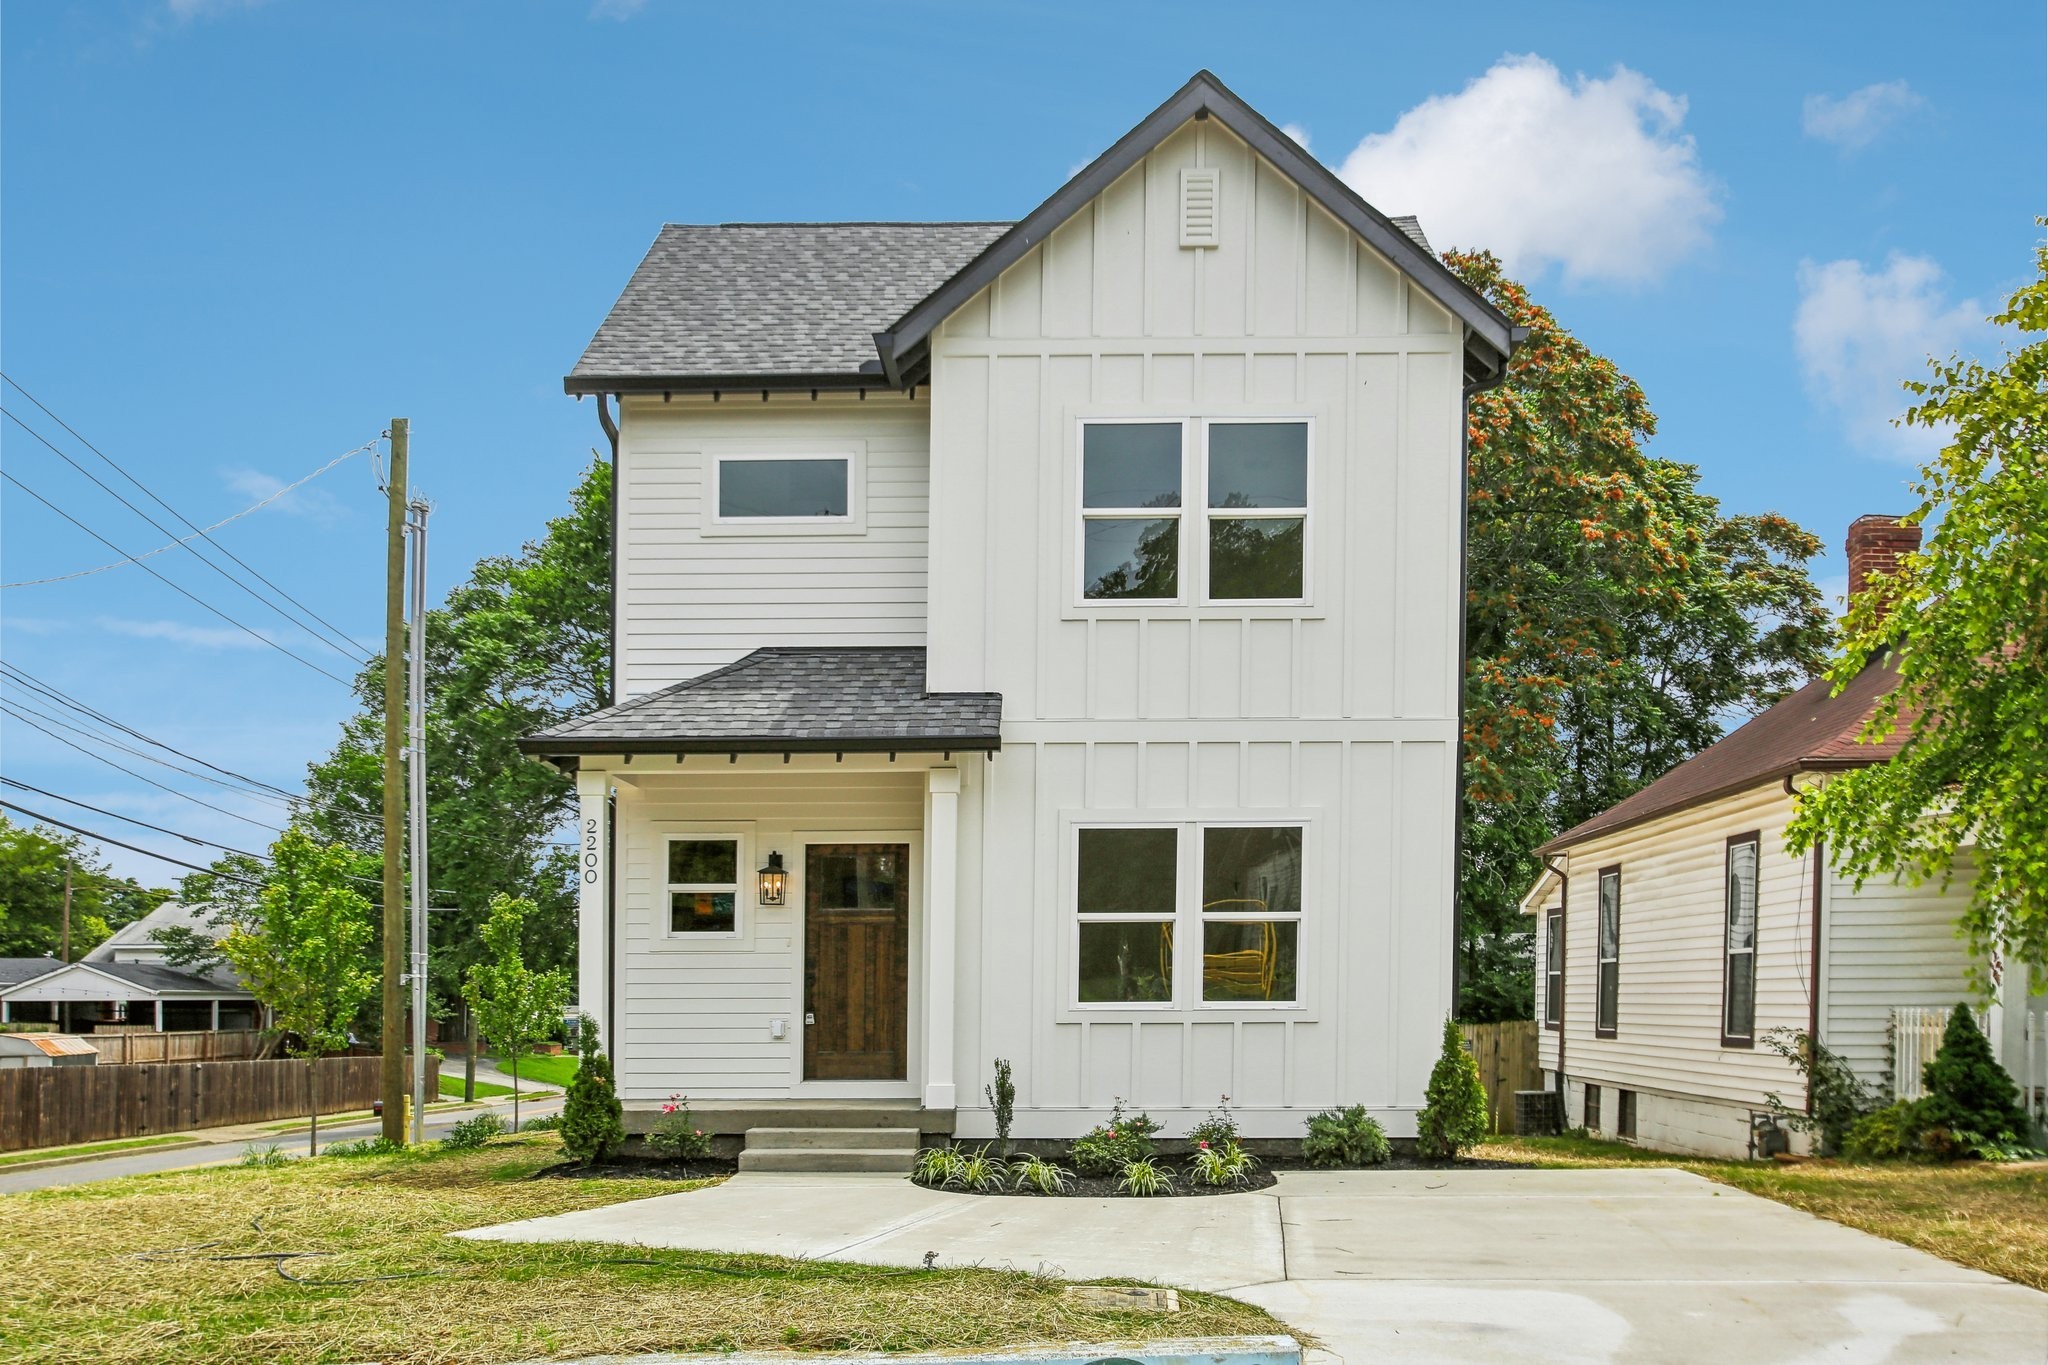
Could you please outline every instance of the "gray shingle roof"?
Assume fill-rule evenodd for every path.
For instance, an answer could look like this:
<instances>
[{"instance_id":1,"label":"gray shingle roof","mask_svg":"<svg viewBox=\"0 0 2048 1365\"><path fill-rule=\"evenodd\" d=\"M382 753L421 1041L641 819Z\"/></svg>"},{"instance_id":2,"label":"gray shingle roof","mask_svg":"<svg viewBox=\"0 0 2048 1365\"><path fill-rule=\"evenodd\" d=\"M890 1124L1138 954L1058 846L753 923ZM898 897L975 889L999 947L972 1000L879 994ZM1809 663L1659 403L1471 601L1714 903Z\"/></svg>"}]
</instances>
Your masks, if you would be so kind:
<instances>
[{"instance_id":1,"label":"gray shingle roof","mask_svg":"<svg viewBox=\"0 0 2048 1365\"><path fill-rule=\"evenodd\" d=\"M540 755L640 752L921 751L999 749L1002 698L996 693L933 693L926 691L926 650L915 647L775 647L756 650L733 664L676 685L572 720L519 741L523 750Z\"/></svg>"},{"instance_id":2,"label":"gray shingle roof","mask_svg":"<svg viewBox=\"0 0 2048 1365\"><path fill-rule=\"evenodd\" d=\"M129 983L149 993L180 992L200 992L225 995L246 996L250 993L238 985L223 982L189 971L156 964L96 961L88 964L93 970Z\"/></svg>"},{"instance_id":3,"label":"gray shingle roof","mask_svg":"<svg viewBox=\"0 0 2048 1365\"><path fill-rule=\"evenodd\" d=\"M663 228L566 381L571 392L593 391L602 379L700 379L763 376L859 375L865 366L881 383L873 335L931 293L1007 229L1008 223L782 223L776 224L668 225Z\"/></svg>"},{"instance_id":4,"label":"gray shingle roof","mask_svg":"<svg viewBox=\"0 0 2048 1365\"><path fill-rule=\"evenodd\" d=\"M54 956L22 958L0 958L0 988L17 985L45 974L62 965Z\"/></svg>"}]
</instances>

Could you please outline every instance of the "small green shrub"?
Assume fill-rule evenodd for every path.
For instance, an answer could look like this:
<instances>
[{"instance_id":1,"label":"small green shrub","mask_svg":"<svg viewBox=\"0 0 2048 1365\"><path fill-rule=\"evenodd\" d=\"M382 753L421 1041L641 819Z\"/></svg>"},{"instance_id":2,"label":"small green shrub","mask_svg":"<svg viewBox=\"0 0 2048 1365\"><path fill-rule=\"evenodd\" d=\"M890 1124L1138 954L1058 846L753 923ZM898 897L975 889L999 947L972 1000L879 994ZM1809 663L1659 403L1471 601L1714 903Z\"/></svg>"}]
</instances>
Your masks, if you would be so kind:
<instances>
[{"instance_id":1,"label":"small green shrub","mask_svg":"<svg viewBox=\"0 0 2048 1365\"><path fill-rule=\"evenodd\" d=\"M1994 1057L1989 1043L1979 1029L1967 1004L1958 1004L1950 1015L1939 1051L1924 1069L1925 1096L1916 1107L1923 1132L1930 1135L1941 1129L1952 1135L1945 1145L1952 1146L1958 1156L1976 1154L1987 1146L2000 1148L2021 1146L2029 1136L2029 1122L2019 1105L2016 1085Z\"/></svg>"},{"instance_id":2,"label":"small green shrub","mask_svg":"<svg viewBox=\"0 0 2048 1365\"><path fill-rule=\"evenodd\" d=\"M1014 1111L1015 1093L1012 1064L1006 1059L998 1058L993 1061L994 1077L993 1083L985 1088L985 1094L990 1104L997 1131L999 1150L1006 1158L1012 1150L1011 1131Z\"/></svg>"},{"instance_id":3,"label":"small green shrub","mask_svg":"<svg viewBox=\"0 0 2048 1365\"><path fill-rule=\"evenodd\" d=\"M1239 1137L1239 1127L1229 1108L1229 1095L1222 1095L1216 1108L1211 1110L1207 1118L1189 1129L1188 1138L1199 1148L1203 1144L1217 1149L1236 1144Z\"/></svg>"},{"instance_id":4,"label":"small green shrub","mask_svg":"<svg viewBox=\"0 0 2048 1365\"><path fill-rule=\"evenodd\" d=\"M522 1127L523 1133L549 1132L560 1131L563 1127L563 1115L558 1113L525 1121Z\"/></svg>"},{"instance_id":5,"label":"small green shrub","mask_svg":"<svg viewBox=\"0 0 2048 1365\"><path fill-rule=\"evenodd\" d=\"M983 1146L972 1153L963 1155L952 1177L952 1183L973 1193L1001 1189L1008 1180L1008 1165L1001 1158L989 1155L987 1147Z\"/></svg>"},{"instance_id":6,"label":"small green shrub","mask_svg":"<svg viewBox=\"0 0 2048 1365\"><path fill-rule=\"evenodd\" d=\"M1123 1101L1121 1097L1115 1100L1110 1121L1093 1129L1073 1144L1071 1156L1075 1166L1083 1175L1099 1177L1117 1175L1128 1162L1148 1160L1154 1153L1153 1136L1158 1132L1159 1124L1144 1113L1126 1116Z\"/></svg>"},{"instance_id":7,"label":"small green shrub","mask_svg":"<svg viewBox=\"0 0 2048 1365\"><path fill-rule=\"evenodd\" d=\"M251 1143L245 1147L237 1163L241 1168L274 1169L287 1165L293 1159L284 1153L278 1144L273 1143L259 1148L256 1144Z\"/></svg>"},{"instance_id":8,"label":"small green shrub","mask_svg":"<svg viewBox=\"0 0 2048 1365\"><path fill-rule=\"evenodd\" d=\"M1204 1142L1199 1144L1191 1160L1188 1175L1193 1183L1216 1188L1245 1185L1258 1161L1232 1139L1219 1146Z\"/></svg>"},{"instance_id":9,"label":"small green shrub","mask_svg":"<svg viewBox=\"0 0 2048 1365\"><path fill-rule=\"evenodd\" d=\"M1812 1113L1790 1107L1774 1092L1765 1096L1773 1117L1788 1130L1815 1134L1818 1155L1831 1156L1845 1153L1848 1133L1853 1126L1877 1107L1877 1097L1858 1079L1850 1065L1803 1030L1776 1028L1764 1034L1764 1045L1787 1060L1805 1078L1812 1101Z\"/></svg>"},{"instance_id":10,"label":"small green shrub","mask_svg":"<svg viewBox=\"0 0 2048 1365\"><path fill-rule=\"evenodd\" d=\"M711 1154L712 1140L693 1120L686 1096L672 1095L662 1106L661 1115L645 1138L648 1149L658 1156L670 1160L688 1160L705 1158Z\"/></svg>"},{"instance_id":11,"label":"small green shrub","mask_svg":"<svg viewBox=\"0 0 2048 1365\"><path fill-rule=\"evenodd\" d=\"M1360 1104L1343 1109L1329 1109L1307 1119L1307 1132L1302 1144L1302 1156L1312 1166L1331 1168L1380 1165L1390 1159L1391 1147L1382 1127Z\"/></svg>"},{"instance_id":12,"label":"small green shrub","mask_svg":"<svg viewBox=\"0 0 2048 1365\"><path fill-rule=\"evenodd\" d=\"M1914 1103L1899 1101L1889 1106L1878 1109L1855 1121L1846 1131L1843 1142L1843 1155L1853 1161L1887 1161L1913 1159L1923 1156Z\"/></svg>"},{"instance_id":13,"label":"small green shrub","mask_svg":"<svg viewBox=\"0 0 2048 1365\"><path fill-rule=\"evenodd\" d=\"M933 1188L950 1186L957 1183L966 1158L956 1147L930 1147L919 1152L913 1168L913 1182Z\"/></svg>"},{"instance_id":14,"label":"small green shrub","mask_svg":"<svg viewBox=\"0 0 2048 1365\"><path fill-rule=\"evenodd\" d=\"M1151 1197L1169 1193L1175 1181L1171 1169L1149 1157L1124 1162L1118 1174L1117 1187L1124 1194L1139 1197Z\"/></svg>"},{"instance_id":15,"label":"small green shrub","mask_svg":"<svg viewBox=\"0 0 2048 1365\"><path fill-rule=\"evenodd\" d=\"M480 1149L492 1138L505 1133L505 1122L495 1113L486 1111L453 1125L441 1140L443 1147L453 1151L466 1151Z\"/></svg>"},{"instance_id":16,"label":"small green shrub","mask_svg":"<svg viewBox=\"0 0 2048 1365\"><path fill-rule=\"evenodd\" d=\"M1029 1190L1046 1195L1065 1194L1071 1183L1072 1175L1065 1168L1033 1156L1027 1156L1011 1164L1012 1187L1020 1191Z\"/></svg>"},{"instance_id":17,"label":"small green shrub","mask_svg":"<svg viewBox=\"0 0 2048 1365\"><path fill-rule=\"evenodd\" d=\"M1461 1150L1476 1144L1486 1136L1489 1121L1487 1098L1475 1058L1467 1051L1456 1023L1447 1016L1444 1022L1442 1050L1427 1085L1424 1107L1417 1116L1417 1152L1427 1160L1454 1160Z\"/></svg>"},{"instance_id":18,"label":"small green shrub","mask_svg":"<svg viewBox=\"0 0 2048 1365\"><path fill-rule=\"evenodd\" d=\"M381 1136L331 1143L323 1150L322 1155L329 1157L349 1158L396 1154L407 1150L404 1144L394 1142Z\"/></svg>"},{"instance_id":19,"label":"small green shrub","mask_svg":"<svg viewBox=\"0 0 2048 1365\"><path fill-rule=\"evenodd\" d=\"M578 1070L569 1085L559 1124L563 1152L572 1159L587 1164L604 1159L616 1153L626 1142L621 1103L616 1093L613 1068L607 1056L600 1049L597 1023L587 1015L580 1015L574 1039L579 1060Z\"/></svg>"}]
</instances>

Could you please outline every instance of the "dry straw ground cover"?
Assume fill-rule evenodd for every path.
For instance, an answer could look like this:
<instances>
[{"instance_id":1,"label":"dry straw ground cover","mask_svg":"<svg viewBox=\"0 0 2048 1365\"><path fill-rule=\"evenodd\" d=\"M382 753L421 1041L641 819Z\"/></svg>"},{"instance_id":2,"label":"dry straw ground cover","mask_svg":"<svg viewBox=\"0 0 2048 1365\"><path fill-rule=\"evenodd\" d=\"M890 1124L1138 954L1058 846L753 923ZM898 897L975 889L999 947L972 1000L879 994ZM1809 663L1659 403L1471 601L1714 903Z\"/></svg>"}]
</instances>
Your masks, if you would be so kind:
<instances>
[{"instance_id":1,"label":"dry straw ground cover","mask_svg":"<svg viewBox=\"0 0 2048 1365\"><path fill-rule=\"evenodd\" d=\"M1679 1168L1809 1212L2038 1289L2048 1290L2048 1164L1855 1164L1832 1161L1792 1163L1689 1160L1614 1143L1581 1139L1501 1138L1483 1148L1488 1157L1549 1166L1602 1166L1648 1164Z\"/></svg>"},{"instance_id":2,"label":"dry straw ground cover","mask_svg":"<svg viewBox=\"0 0 2048 1365\"><path fill-rule=\"evenodd\" d=\"M526 1135L468 1154L323 1159L267 1169L224 1167L0 1197L0 1244L10 1248L8 1293L0 1296L0 1360L207 1363L285 1361L483 1362L663 1350L914 1350L1140 1336L1266 1333L1281 1330L1264 1312L1220 1298L1184 1293L1181 1313L1167 1316L1085 1309L1063 1299L1060 1282L993 1270L909 1271L584 1244L513 1245L448 1238L449 1231L690 1189L668 1181L522 1179L560 1157L552 1135ZM328 1253L279 1261L277 1252Z\"/></svg>"}]
</instances>

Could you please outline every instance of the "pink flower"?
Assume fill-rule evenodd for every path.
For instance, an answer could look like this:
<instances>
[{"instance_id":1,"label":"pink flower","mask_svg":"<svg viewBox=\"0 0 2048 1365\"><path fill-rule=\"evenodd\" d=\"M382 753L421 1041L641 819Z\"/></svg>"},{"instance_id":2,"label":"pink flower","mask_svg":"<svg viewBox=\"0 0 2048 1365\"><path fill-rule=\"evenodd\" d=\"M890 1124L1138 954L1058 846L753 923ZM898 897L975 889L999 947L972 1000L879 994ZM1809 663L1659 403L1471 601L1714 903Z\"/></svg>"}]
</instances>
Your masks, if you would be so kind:
<instances>
[{"instance_id":1,"label":"pink flower","mask_svg":"<svg viewBox=\"0 0 2048 1365\"><path fill-rule=\"evenodd\" d=\"M1209 1149L1209 1143L1205 1140L1198 1143L1200 1149L1205 1151Z\"/></svg>"},{"instance_id":2,"label":"pink flower","mask_svg":"<svg viewBox=\"0 0 2048 1365\"><path fill-rule=\"evenodd\" d=\"M695 1135L700 1137L704 1134L701 1129L693 1130Z\"/></svg>"}]
</instances>

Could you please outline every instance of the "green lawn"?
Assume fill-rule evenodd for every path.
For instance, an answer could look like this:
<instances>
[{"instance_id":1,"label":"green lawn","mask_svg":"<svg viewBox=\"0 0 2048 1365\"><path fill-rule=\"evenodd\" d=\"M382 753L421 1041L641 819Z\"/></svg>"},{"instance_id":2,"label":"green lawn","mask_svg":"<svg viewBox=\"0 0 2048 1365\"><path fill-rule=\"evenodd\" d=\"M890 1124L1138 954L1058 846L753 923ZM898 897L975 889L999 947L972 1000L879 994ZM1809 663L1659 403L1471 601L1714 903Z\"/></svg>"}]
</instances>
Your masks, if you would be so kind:
<instances>
[{"instance_id":1,"label":"green lawn","mask_svg":"<svg viewBox=\"0 0 2048 1365\"><path fill-rule=\"evenodd\" d=\"M459 1071L454 1076L442 1071L439 1077L439 1093L442 1097L460 1099L463 1095L464 1088L462 1076ZM478 1080L474 1084L475 1098L482 1099L508 1096L513 1092L510 1086Z\"/></svg>"},{"instance_id":2,"label":"green lawn","mask_svg":"<svg viewBox=\"0 0 2048 1365\"><path fill-rule=\"evenodd\" d=\"M476 1153L451 1153L437 1144L400 1155L294 1161L274 1168L219 1166L0 1197L0 1245L15 1247L13 1291L0 1297L0 1353L9 1361L179 1362L183 1365L372 1360L401 1365L481 1365L546 1357L655 1352L959 1351L1062 1341L1277 1333L1284 1329L1263 1311L1221 1297L1183 1292L1177 1315L1084 1307L1064 1298L1061 1280L1007 1269L908 1270L607 1245L468 1242L446 1232L693 1189L661 1180L525 1179L561 1157L554 1134L499 1139Z\"/></svg>"},{"instance_id":3,"label":"green lawn","mask_svg":"<svg viewBox=\"0 0 2048 1365\"><path fill-rule=\"evenodd\" d=\"M33 1149L0 1155L0 1167L73 1156L94 1155L132 1149L184 1143L193 1140L186 1135L172 1134L133 1138L54 1148Z\"/></svg>"},{"instance_id":4,"label":"green lawn","mask_svg":"<svg viewBox=\"0 0 2048 1365\"><path fill-rule=\"evenodd\" d=\"M1503 1137L1490 1140L1479 1152L1489 1158L1559 1168L1648 1164L1690 1170L1702 1176L2038 1289L2048 1290L2048 1164L1955 1163L1951 1164L1729 1161L1672 1156L1624 1144L1580 1137L1536 1138Z\"/></svg>"},{"instance_id":5,"label":"green lawn","mask_svg":"<svg viewBox=\"0 0 2048 1365\"><path fill-rule=\"evenodd\" d=\"M513 1066L499 1065L499 1070L541 1084L565 1089L573 1079L579 1066L579 1059L572 1055L566 1054L557 1056L538 1055L526 1057Z\"/></svg>"}]
</instances>

